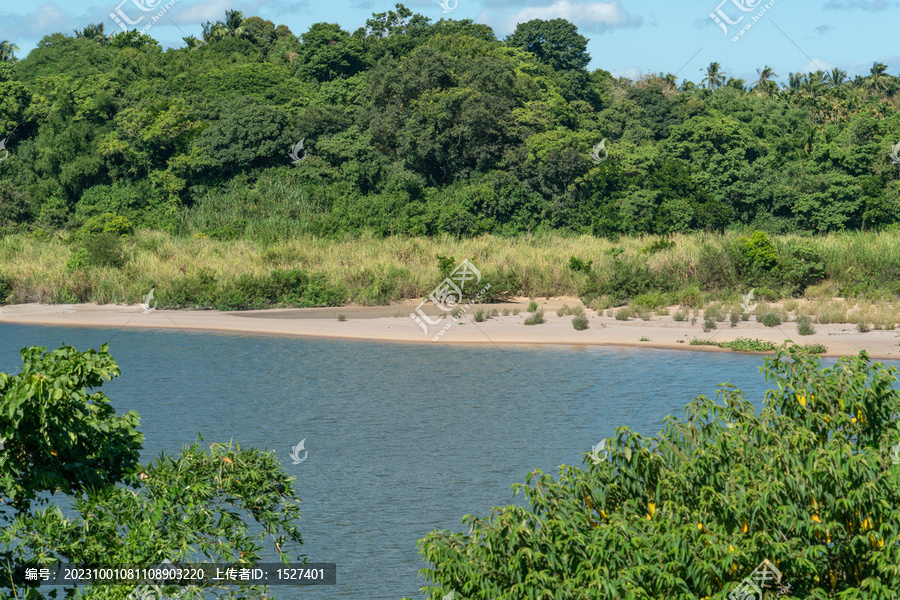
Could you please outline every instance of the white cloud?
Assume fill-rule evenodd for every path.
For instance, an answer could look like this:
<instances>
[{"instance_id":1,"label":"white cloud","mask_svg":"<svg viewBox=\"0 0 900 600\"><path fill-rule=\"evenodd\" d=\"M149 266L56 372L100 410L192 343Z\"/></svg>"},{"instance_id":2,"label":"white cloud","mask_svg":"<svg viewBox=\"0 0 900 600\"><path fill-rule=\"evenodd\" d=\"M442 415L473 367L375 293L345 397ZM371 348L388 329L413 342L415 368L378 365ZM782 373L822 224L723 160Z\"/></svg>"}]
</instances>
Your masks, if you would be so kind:
<instances>
[{"instance_id":1,"label":"white cloud","mask_svg":"<svg viewBox=\"0 0 900 600\"><path fill-rule=\"evenodd\" d=\"M623 77L636 81L642 76L642 72L636 67L632 67L625 69L619 69L611 71L610 72L611 75L616 78Z\"/></svg>"},{"instance_id":2,"label":"white cloud","mask_svg":"<svg viewBox=\"0 0 900 600\"><path fill-rule=\"evenodd\" d=\"M799 69L799 73L807 73L814 72L818 70L821 70L827 73L833 69L836 66L824 59L820 58L814 58Z\"/></svg>"},{"instance_id":3,"label":"white cloud","mask_svg":"<svg viewBox=\"0 0 900 600\"><path fill-rule=\"evenodd\" d=\"M33 13L19 14L9 13L0 15L0 39L7 39L11 41L29 39L38 39L51 32L65 32L71 34L73 20L66 10L54 3L46 3L38 7Z\"/></svg>"},{"instance_id":4,"label":"white cloud","mask_svg":"<svg viewBox=\"0 0 900 600\"><path fill-rule=\"evenodd\" d=\"M642 18L633 16L623 9L620 2L604 2L584 3L567 0L558 0L546 6L528 6L511 15L500 15L492 9L483 10L477 21L491 24L499 34L510 33L521 23L536 19L550 20L560 18L567 20L574 24L582 31L601 32L608 29L626 27L639 27L643 22Z\"/></svg>"}]
</instances>

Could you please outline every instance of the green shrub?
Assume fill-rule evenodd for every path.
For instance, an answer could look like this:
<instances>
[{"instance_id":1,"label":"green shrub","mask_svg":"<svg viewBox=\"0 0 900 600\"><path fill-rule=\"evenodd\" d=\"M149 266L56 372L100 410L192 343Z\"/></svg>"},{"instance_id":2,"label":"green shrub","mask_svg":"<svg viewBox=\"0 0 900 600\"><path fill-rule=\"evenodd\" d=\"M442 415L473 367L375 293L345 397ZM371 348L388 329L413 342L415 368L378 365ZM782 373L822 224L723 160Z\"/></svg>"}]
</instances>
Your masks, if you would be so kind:
<instances>
[{"instance_id":1,"label":"green shrub","mask_svg":"<svg viewBox=\"0 0 900 600\"><path fill-rule=\"evenodd\" d=\"M704 319L703 328L703 332L708 332L713 330L717 328L717 324L715 319L710 315L706 315Z\"/></svg>"},{"instance_id":2,"label":"green shrub","mask_svg":"<svg viewBox=\"0 0 900 600\"><path fill-rule=\"evenodd\" d=\"M89 267L105 267L120 268L125 264L126 260L122 241L120 235L110 232L92 234L84 236L67 262L66 268L70 270L78 270Z\"/></svg>"},{"instance_id":3,"label":"green shrub","mask_svg":"<svg viewBox=\"0 0 900 600\"><path fill-rule=\"evenodd\" d=\"M346 315L342 314L339 314L337 318L337 319L339 322L343 322L347 320Z\"/></svg>"},{"instance_id":4,"label":"green shrub","mask_svg":"<svg viewBox=\"0 0 900 600\"><path fill-rule=\"evenodd\" d=\"M0 275L0 305L7 303L11 296L13 292L13 281L12 277Z\"/></svg>"},{"instance_id":5,"label":"green shrub","mask_svg":"<svg viewBox=\"0 0 900 600\"><path fill-rule=\"evenodd\" d=\"M643 336L638 340L641 341L651 341L650 339L644 336Z\"/></svg>"},{"instance_id":6,"label":"green shrub","mask_svg":"<svg viewBox=\"0 0 900 600\"><path fill-rule=\"evenodd\" d=\"M591 266L594 261L589 261L585 262L575 257L570 257L569 263L569 267L572 271L577 272L589 273L591 270Z\"/></svg>"},{"instance_id":7,"label":"green shrub","mask_svg":"<svg viewBox=\"0 0 900 600\"><path fill-rule=\"evenodd\" d=\"M809 317L810 316L802 315L797 318L797 329L799 334L804 336L811 335L815 333L815 329Z\"/></svg>"},{"instance_id":8,"label":"green shrub","mask_svg":"<svg viewBox=\"0 0 900 600\"><path fill-rule=\"evenodd\" d=\"M732 328L736 327L741 317L741 313L736 310L732 309L729 315L730 324Z\"/></svg>"},{"instance_id":9,"label":"green shrub","mask_svg":"<svg viewBox=\"0 0 900 600\"><path fill-rule=\"evenodd\" d=\"M557 314L558 316L563 317L568 315L570 310L567 304L564 304L559 310L558 308Z\"/></svg>"},{"instance_id":10,"label":"green shrub","mask_svg":"<svg viewBox=\"0 0 900 600\"><path fill-rule=\"evenodd\" d=\"M641 249L640 252L644 254L654 254L661 251L675 247L677 244L673 241L665 239L660 239Z\"/></svg>"},{"instance_id":11,"label":"green shrub","mask_svg":"<svg viewBox=\"0 0 900 600\"><path fill-rule=\"evenodd\" d=\"M478 309L474 314L474 318L475 322L483 322L485 319L485 311L481 309Z\"/></svg>"},{"instance_id":12,"label":"green shrub","mask_svg":"<svg viewBox=\"0 0 900 600\"><path fill-rule=\"evenodd\" d=\"M766 273L772 270L778 263L778 253L776 247L766 233L759 231L755 231L749 238L740 238L739 245L747 265L753 271Z\"/></svg>"},{"instance_id":13,"label":"green shrub","mask_svg":"<svg viewBox=\"0 0 900 600\"><path fill-rule=\"evenodd\" d=\"M577 315L572 320L573 329L581 331L588 328L588 318L583 315Z\"/></svg>"},{"instance_id":14,"label":"green shrub","mask_svg":"<svg viewBox=\"0 0 900 600\"><path fill-rule=\"evenodd\" d=\"M700 288L695 284L689 284L677 293L679 304L692 308L700 308L704 303L706 296Z\"/></svg>"},{"instance_id":15,"label":"green shrub","mask_svg":"<svg viewBox=\"0 0 900 600\"><path fill-rule=\"evenodd\" d=\"M532 300L532 301L529 302L526 313L527 312L533 312L537 311L538 306L536 302Z\"/></svg>"},{"instance_id":16,"label":"green shrub","mask_svg":"<svg viewBox=\"0 0 900 600\"><path fill-rule=\"evenodd\" d=\"M540 324L544 322L544 315L543 311L535 312L529 317L525 319L525 325L533 325Z\"/></svg>"},{"instance_id":17,"label":"green shrub","mask_svg":"<svg viewBox=\"0 0 900 600\"><path fill-rule=\"evenodd\" d=\"M674 313L673 318L674 321L682 322L686 320L687 319L687 315L684 311L679 309Z\"/></svg>"},{"instance_id":18,"label":"green shrub","mask_svg":"<svg viewBox=\"0 0 900 600\"><path fill-rule=\"evenodd\" d=\"M444 279L448 278L456 266L456 262L454 258L440 255L436 255L436 259L438 260L438 268L441 278Z\"/></svg>"},{"instance_id":19,"label":"green shrub","mask_svg":"<svg viewBox=\"0 0 900 600\"><path fill-rule=\"evenodd\" d=\"M107 212L88 219L86 223L82 226L81 231L87 235L94 235L102 233L111 233L121 235L131 234L133 231L133 225L126 217Z\"/></svg>"},{"instance_id":20,"label":"green shrub","mask_svg":"<svg viewBox=\"0 0 900 600\"><path fill-rule=\"evenodd\" d=\"M629 307L623 307L616 311L615 316L615 320L626 321L635 315L634 310Z\"/></svg>"},{"instance_id":21,"label":"green shrub","mask_svg":"<svg viewBox=\"0 0 900 600\"><path fill-rule=\"evenodd\" d=\"M783 282L791 287L796 292L803 292L806 288L823 280L826 276L826 270L820 253L811 240L789 240L785 245L779 265L780 274Z\"/></svg>"},{"instance_id":22,"label":"green shrub","mask_svg":"<svg viewBox=\"0 0 900 600\"><path fill-rule=\"evenodd\" d=\"M860 333L866 333L870 331L870 326L868 322L861 316L856 322L857 328Z\"/></svg>"},{"instance_id":23,"label":"green shrub","mask_svg":"<svg viewBox=\"0 0 900 600\"><path fill-rule=\"evenodd\" d=\"M754 339L742 338L738 338L730 342L722 342L718 344L720 347L743 352L766 352L775 350L775 344L769 341Z\"/></svg>"},{"instance_id":24,"label":"green shrub","mask_svg":"<svg viewBox=\"0 0 900 600\"><path fill-rule=\"evenodd\" d=\"M762 287L755 288L755 297L759 300L774 302L781 298L781 294L775 290L765 286L760 286Z\"/></svg>"},{"instance_id":25,"label":"green shrub","mask_svg":"<svg viewBox=\"0 0 900 600\"><path fill-rule=\"evenodd\" d=\"M82 247L78 247L71 251L70 255L65 264L65 269L70 272L74 272L86 269L88 267L89 257L87 250Z\"/></svg>"},{"instance_id":26,"label":"green shrub","mask_svg":"<svg viewBox=\"0 0 900 600\"><path fill-rule=\"evenodd\" d=\"M696 265L696 279L705 290L727 290L734 289L737 285L737 274L732 260L726 248L709 243L703 243Z\"/></svg>"},{"instance_id":27,"label":"green shrub","mask_svg":"<svg viewBox=\"0 0 900 600\"><path fill-rule=\"evenodd\" d=\"M813 354L821 354L826 352L827 348L822 344L807 344L802 346L808 353Z\"/></svg>"},{"instance_id":28,"label":"green shrub","mask_svg":"<svg viewBox=\"0 0 900 600\"><path fill-rule=\"evenodd\" d=\"M722 308L723 308L722 304L718 302L714 302L706 306L703 310L705 317L710 318L717 322L724 320L723 315Z\"/></svg>"},{"instance_id":29,"label":"green shrub","mask_svg":"<svg viewBox=\"0 0 900 600\"><path fill-rule=\"evenodd\" d=\"M773 327L781 324L781 320L778 314L774 312L766 312L762 318L762 322L764 326L769 327ZM759 315L757 315L757 320L759 320Z\"/></svg>"},{"instance_id":30,"label":"green shrub","mask_svg":"<svg viewBox=\"0 0 900 600\"><path fill-rule=\"evenodd\" d=\"M647 293L640 294L631 300L631 304L634 306L642 307L647 309L654 310L667 304L667 299L666 295L659 292L645 292Z\"/></svg>"}]
</instances>

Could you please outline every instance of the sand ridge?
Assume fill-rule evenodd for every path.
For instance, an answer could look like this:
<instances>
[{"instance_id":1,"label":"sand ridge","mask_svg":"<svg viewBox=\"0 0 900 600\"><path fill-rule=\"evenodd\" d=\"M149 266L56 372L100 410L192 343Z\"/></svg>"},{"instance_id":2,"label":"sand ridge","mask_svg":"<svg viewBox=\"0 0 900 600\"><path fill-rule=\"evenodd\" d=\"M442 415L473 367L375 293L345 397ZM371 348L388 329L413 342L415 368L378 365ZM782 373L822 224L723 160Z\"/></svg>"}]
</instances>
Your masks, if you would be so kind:
<instances>
[{"instance_id":1,"label":"sand ridge","mask_svg":"<svg viewBox=\"0 0 900 600\"><path fill-rule=\"evenodd\" d=\"M564 304L577 305L579 301L573 298L554 298L537 301L544 314L544 324L524 326L528 298L518 298L509 303L472 306L460 321L447 319L428 327L427 336L410 316L419 302L408 302L382 307L348 306L335 308L283 309L248 311L184 310L154 310L147 313L138 305L57 304L25 304L0 307L0 323L70 326L199 330L433 344L549 344L646 347L706 351L731 351L711 346L689 346L691 339L707 339L719 342L730 341L740 337L771 341L777 344L790 340L800 344L823 344L827 349L826 356L856 355L863 348L874 359L900 359L900 332L877 330L861 333L851 324L815 325L816 334L800 337L794 322L787 322L775 327L766 327L752 318L733 327L728 323L719 323L717 329L704 333L699 319L694 325L687 321L676 322L671 316L654 316L647 321L637 318L622 322L587 309L589 328L580 332L571 327L572 316L558 317L555 311ZM482 322L474 322L475 309L519 309L519 315L496 316ZM451 325L436 342L433 337L451 321ZM432 306L426 313L432 318L441 312ZM339 321L337 315L344 315L347 320Z\"/></svg>"}]
</instances>

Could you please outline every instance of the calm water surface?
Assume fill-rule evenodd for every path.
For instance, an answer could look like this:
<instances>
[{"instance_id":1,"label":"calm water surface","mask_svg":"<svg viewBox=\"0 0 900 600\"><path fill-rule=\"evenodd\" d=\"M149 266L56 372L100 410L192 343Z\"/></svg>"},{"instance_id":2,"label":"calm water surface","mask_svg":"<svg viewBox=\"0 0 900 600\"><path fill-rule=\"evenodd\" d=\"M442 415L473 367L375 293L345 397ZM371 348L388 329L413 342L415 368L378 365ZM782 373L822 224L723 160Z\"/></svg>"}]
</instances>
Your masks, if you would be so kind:
<instances>
[{"instance_id":1,"label":"calm water surface","mask_svg":"<svg viewBox=\"0 0 900 600\"><path fill-rule=\"evenodd\" d=\"M244 445L276 450L302 501L300 525L309 562L336 562L338 585L324 587L270 587L276 598L371 599L424 598L419 589L427 583L417 572L423 565L415 542L436 528L463 531L463 514L487 516L491 507L513 503L510 487L536 468L555 474L561 464L580 465L590 448L623 424L648 436L659 432L667 415L681 415L685 405L698 394L714 395L717 383L732 381L760 406L766 383L759 373L763 357L722 353L557 346L528 347L387 343L182 331L0 325L0 372L17 373L21 370L20 348L36 344L52 350L66 342L82 351L108 342L123 375L102 388L119 414L136 409L146 438L142 459L146 463L163 452L176 453L203 433L205 443L234 441ZM308 460L295 466L289 457L291 448L305 438Z\"/></svg>"}]
</instances>

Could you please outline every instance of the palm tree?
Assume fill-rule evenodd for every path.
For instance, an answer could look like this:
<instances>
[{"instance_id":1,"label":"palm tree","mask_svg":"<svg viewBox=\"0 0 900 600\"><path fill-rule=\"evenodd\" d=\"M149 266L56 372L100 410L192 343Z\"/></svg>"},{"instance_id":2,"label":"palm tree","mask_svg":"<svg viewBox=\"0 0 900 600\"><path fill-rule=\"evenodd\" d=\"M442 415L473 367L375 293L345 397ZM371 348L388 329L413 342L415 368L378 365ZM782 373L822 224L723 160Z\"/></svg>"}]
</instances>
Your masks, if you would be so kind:
<instances>
[{"instance_id":1,"label":"palm tree","mask_svg":"<svg viewBox=\"0 0 900 600\"><path fill-rule=\"evenodd\" d=\"M224 39L228 35L227 30L223 23L219 22L213 23L208 21L202 25L202 37L204 42L209 43Z\"/></svg>"},{"instance_id":2,"label":"palm tree","mask_svg":"<svg viewBox=\"0 0 900 600\"><path fill-rule=\"evenodd\" d=\"M17 62L15 52L19 51L19 47L4 39L0 44L0 61L7 61L13 63Z\"/></svg>"},{"instance_id":3,"label":"palm tree","mask_svg":"<svg viewBox=\"0 0 900 600\"><path fill-rule=\"evenodd\" d=\"M761 90L768 94L772 94L777 92L777 84L773 81L771 79L778 76L771 67L767 65L762 69L757 69L758 79L753 86L757 90Z\"/></svg>"},{"instance_id":4,"label":"palm tree","mask_svg":"<svg viewBox=\"0 0 900 600\"><path fill-rule=\"evenodd\" d=\"M891 76L886 74L886 72L888 67L884 63L874 62L870 71L870 75L866 77L866 87L877 93L885 93L891 88Z\"/></svg>"},{"instance_id":5,"label":"palm tree","mask_svg":"<svg viewBox=\"0 0 900 600\"><path fill-rule=\"evenodd\" d=\"M801 88L803 83L804 77L801 73L795 73L791 72L788 76L788 84L781 83L784 88L793 92L798 92Z\"/></svg>"},{"instance_id":6,"label":"palm tree","mask_svg":"<svg viewBox=\"0 0 900 600\"><path fill-rule=\"evenodd\" d=\"M828 83L831 88L838 88L844 85L848 80L847 73L839 68L833 68L827 75Z\"/></svg>"},{"instance_id":7,"label":"palm tree","mask_svg":"<svg viewBox=\"0 0 900 600\"><path fill-rule=\"evenodd\" d=\"M826 76L824 72L820 70L805 75L803 80L802 87L803 91L804 91L811 95L817 95L821 89L825 86Z\"/></svg>"},{"instance_id":8,"label":"palm tree","mask_svg":"<svg viewBox=\"0 0 900 600\"><path fill-rule=\"evenodd\" d=\"M774 69L773 69L767 65L762 69L757 68L757 72L759 77L755 84L757 87L762 86L766 86L769 80L774 77L778 77L778 75L774 73Z\"/></svg>"},{"instance_id":9,"label":"palm tree","mask_svg":"<svg viewBox=\"0 0 900 600\"><path fill-rule=\"evenodd\" d=\"M657 76L659 79L673 87L677 87L677 75L673 74L670 72L663 74L663 72L659 72Z\"/></svg>"},{"instance_id":10,"label":"palm tree","mask_svg":"<svg viewBox=\"0 0 900 600\"><path fill-rule=\"evenodd\" d=\"M74 32L77 38L82 38L92 40L102 45L106 45L108 42L108 38L105 32L105 24L102 22L94 24L90 24L81 31L75 29Z\"/></svg>"},{"instance_id":11,"label":"palm tree","mask_svg":"<svg viewBox=\"0 0 900 600\"><path fill-rule=\"evenodd\" d=\"M240 26L244 20L242 12L234 10L226 10L226 19L224 25L227 28L229 36L234 37L241 37L245 30Z\"/></svg>"},{"instance_id":12,"label":"palm tree","mask_svg":"<svg viewBox=\"0 0 900 600\"><path fill-rule=\"evenodd\" d=\"M722 72L720 63L716 62L711 62L709 66L706 69L706 76L700 81L709 89L714 90L722 86L726 80L726 74L723 70ZM703 71L702 67L700 70Z\"/></svg>"},{"instance_id":13,"label":"palm tree","mask_svg":"<svg viewBox=\"0 0 900 600\"><path fill-rule=\"evenodd\" d=\"M741 78L729 78L723 87L734 88L745 92L748 90L748 86L745 80Z\"/></svg>"},{"instance_id":14,"label":"palm tree","mask_svg":"<svg viewBox=\"0 0 900 600\"><path fill-rule=\"evenodd\" d=\"M190 36L182 37L183 41L187 44L187 48L193 50L200 47L206 43L204 41L192 35L188 35Z\"/></svg>"}]
</instances>

